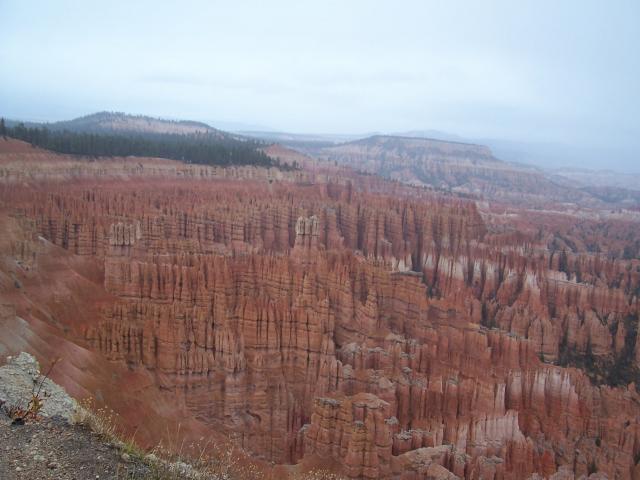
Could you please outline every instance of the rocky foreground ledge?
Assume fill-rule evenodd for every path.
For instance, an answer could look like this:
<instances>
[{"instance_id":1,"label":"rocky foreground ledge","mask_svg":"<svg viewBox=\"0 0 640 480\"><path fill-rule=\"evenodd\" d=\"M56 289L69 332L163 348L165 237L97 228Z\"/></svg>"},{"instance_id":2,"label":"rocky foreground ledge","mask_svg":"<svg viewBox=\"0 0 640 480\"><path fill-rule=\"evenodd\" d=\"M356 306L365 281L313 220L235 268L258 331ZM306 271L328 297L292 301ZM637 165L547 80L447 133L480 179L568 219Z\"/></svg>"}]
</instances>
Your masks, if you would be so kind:
<instances>
[{"instance_id":1,"label":"rocky foreground ledge","mask_svg":"<svg viewBox=\"0 0 640 480\"><path fill-rule=\"evenodd\" d=\"M84 480L92 479L107 480L136 480L198 478L221 479L226 477L204 475L182 462L171 463L160 460L155 455L132 451L133 446L95 431L84 420L92 413L86 411L60 387L42 374L37 360L29 354L23 352L18 357L7 357L7 363L0 368L0 479L29 479ZM24 420L15 418L15 410L27 410L29 401L36 391L42 399L42 406L37 415Z\"/></svg>"}]
</instances>

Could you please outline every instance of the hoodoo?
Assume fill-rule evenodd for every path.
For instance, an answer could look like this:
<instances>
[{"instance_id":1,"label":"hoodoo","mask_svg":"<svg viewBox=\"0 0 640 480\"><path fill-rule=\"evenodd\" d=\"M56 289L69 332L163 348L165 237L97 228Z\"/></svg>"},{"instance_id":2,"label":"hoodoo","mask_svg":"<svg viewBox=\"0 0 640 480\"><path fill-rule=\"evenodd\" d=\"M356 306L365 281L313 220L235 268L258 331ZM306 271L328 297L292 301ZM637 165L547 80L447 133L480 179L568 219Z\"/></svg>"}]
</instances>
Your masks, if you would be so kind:
<instances>
[{"instance_id":1,"label":"hoodoo","mask_svg":"<svg viewBox=\"0 0 640 480\"><path fill-rule=\"evenodd\" d=\"M348 478L450 478L487 479L560 478L569 468L577 477L598 472L611 478L638 479L640 398L635 388L640 366L637 341L640 262L616 254L627 236L639 230L636 216L607 220L584 218L567 231L565 212L545 213L541 218L513 215L518 234L504 230L504 217L472 200L378 179L374 190L371 177L319 162L302 171L283 171L276 182L267 168L251 167L233 171L140 158L133 170L125 160L105 160L101 165L41 151L29 152L31 160L16 164L16 152L0 153L3 172L1 187L3 332L0 345L11 352L29 347L42 362L61 354L66 358L51 375L74 396L97 396L117 410L142 443L149 447L176 421L184 438L229 438L257 461L286 465L301 471L324 462ZM591 248L580 247L588 230Z\"/></svg>"}]
</instances>

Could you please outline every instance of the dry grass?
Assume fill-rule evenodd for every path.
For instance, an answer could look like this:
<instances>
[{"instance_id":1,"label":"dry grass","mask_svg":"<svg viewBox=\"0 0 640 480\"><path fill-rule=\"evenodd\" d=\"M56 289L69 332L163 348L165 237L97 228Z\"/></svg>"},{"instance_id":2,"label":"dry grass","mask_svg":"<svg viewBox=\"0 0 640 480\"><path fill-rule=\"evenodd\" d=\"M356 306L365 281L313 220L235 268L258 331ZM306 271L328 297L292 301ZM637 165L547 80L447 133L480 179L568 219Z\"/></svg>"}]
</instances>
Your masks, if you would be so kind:
<instances>
[{"instance_id":1,"label":"dry grass","mask_svg":"<svg viewBox=\"0 0 640 480\"><path fill-rule=\"evenodd\" d=\"M298 474L293 477L293 480L347 480L346 477L340 475L326 470L314 470L309 472Z\"/></svg>"},{"instance_id":2,"label":"dry grass","mask_svg":"<svg viewBox=\"0 0 640 480\"><path fill-rule=\"evenodd\" d=\"M86 399L81 401L73 419L74 423L85 426L90 430L118 447L124 453L137 458L143 458L146 453L143 449L139 447L135 441L135 433L128 438L118 426L117 415L114 411L106 407L96 408L92 399Z\"/></svg>"},{"instance_id":3,"label":"dry grass","mask_svg":"<svg viewBox=\"0 0 640 480\"><path fill-rule=\"evenodd\" d=\"M234 446L233 439L220 443L215 443L210 439L201 438L198 442L185 443L180 432L181 428L179 423L173 433L167 431L164 442L160 443L153 451L156 456L169 460L169 464L163 467L169 467L169 476L158 478L164 480L185 478L184 473L191 474L191 478L207 480L211 479L222 480L239 480L259 478L263 478L263 473L241 450Z\"/></svg>"},{"instance_id":4,"label":"dry grass","mask_svg":"<svg viewBox=\"0 0 640 480\"><path fill-rule=\"evenodd\" d=\"M144 451L135 443L135 434L126 438L117 425L117 414L106 407L96 409L93 400L81 401L74 422L85 426L119 448L121 452L126 453L135 460L144 463L146 467L144 475L127 473L118 478L124 480L244 480L273 478L249 458L242 450L235 446L233 438L221 443L216 443L203 438L196 442L185 443L179 423L174 432L166 431L165 440L149 451ZM288 480L346 480L346 478L328 470L316 469L308 472L291 474Z\"/></svg>"},{"instance_id":5,"label":"dry grass","mask_svg":"<svg viewBox=\"0 0 640 480\"><path fill-rule=\"evenodd\" d=\"M261 472L255 465L248 462L242 453L230 442L222 444L214 444L201 438L200 442L184 443L179 424L173 433L167 431L166 440L147 453L135 443L135 434L129 437L125 436L122 430L118 427L117 414L109 408L96 408L94 402L89 399L81 402L74 420L75 423L83 425L119 448L122 453L127 453L132 459L144 462L149 470L144 476L144 480L177 480L181 479L214 480L240 480L262 478ZM142 477L125 474L122 479L139 479Z\"/></svg>"},{"instance_id":6,"label":"dry grass","mask_svg":"<svg viewBox=\"0 0 640 480\"><path fill-rule=\"evenodd\" d=\"M92 399L85 399L79 403L79 407L76 412L73 419L74 423L86 426L92 431L102 436L108 440L113 440L117 438L117 433L116 422L117 414L113 411L105 407L101 408L96 408Z\"/></svg>"}]
</instances>

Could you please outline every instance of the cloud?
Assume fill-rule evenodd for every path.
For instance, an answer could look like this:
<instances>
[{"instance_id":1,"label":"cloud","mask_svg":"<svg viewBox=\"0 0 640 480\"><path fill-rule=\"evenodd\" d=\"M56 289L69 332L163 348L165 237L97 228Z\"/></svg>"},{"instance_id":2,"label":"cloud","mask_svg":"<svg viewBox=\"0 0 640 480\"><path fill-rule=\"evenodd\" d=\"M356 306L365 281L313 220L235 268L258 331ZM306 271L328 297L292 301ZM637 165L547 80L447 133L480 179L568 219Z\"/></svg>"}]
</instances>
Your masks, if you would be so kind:
<instances>
[{"instance_id":1,"label":"cloud","mask_svg":"<svg viewBox=\"0 0 640 480\"><path fill-rule=\"evenodd\" d=\"M636 80L640 73L640 59L635 50L640 41L640 32L635 23L640 14L640 3L621 1L608 5L595 1L523 1L491 0L484 2L395 1L257 2L133 2L38 2L31 0L4 0L0 23L4 41L0 56L6 74L0 77L0 104L13 116L49 117L87 113L96 107L175 117L214 118L267 125L281 130L340 132L430 129L448 130L463 136L491 136L511 139L559 142L598 147L617 144L630 151L640 151L640 124L635 120L640 103Z\"/></svg>"}]
</instances>

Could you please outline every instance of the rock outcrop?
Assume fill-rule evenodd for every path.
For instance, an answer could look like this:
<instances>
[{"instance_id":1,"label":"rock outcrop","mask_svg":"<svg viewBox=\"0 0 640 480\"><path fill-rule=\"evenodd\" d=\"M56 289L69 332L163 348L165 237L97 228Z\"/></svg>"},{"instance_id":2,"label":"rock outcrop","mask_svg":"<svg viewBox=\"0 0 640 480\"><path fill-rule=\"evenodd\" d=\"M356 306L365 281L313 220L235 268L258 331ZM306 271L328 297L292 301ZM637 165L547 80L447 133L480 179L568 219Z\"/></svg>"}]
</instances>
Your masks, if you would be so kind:
<instances>
[{"instance_id":1,"label":"rock outcrop","mask_svg":"<svg viewBox=\"0 0 640 480\"><path fill-rule=\"evenodd\" d=\"M69 396L62 388L46 376L46 372L42 373L36 359L31 355L22 351L17 357L8 357L6 364L0 366L0 406L9 410L17 408L23 410L28 409L33 396L37 396L42 405L37 414L47 417L59 417L68 421L72 420L78 408L76 401Z\"/></svg>"}]
</instances>

